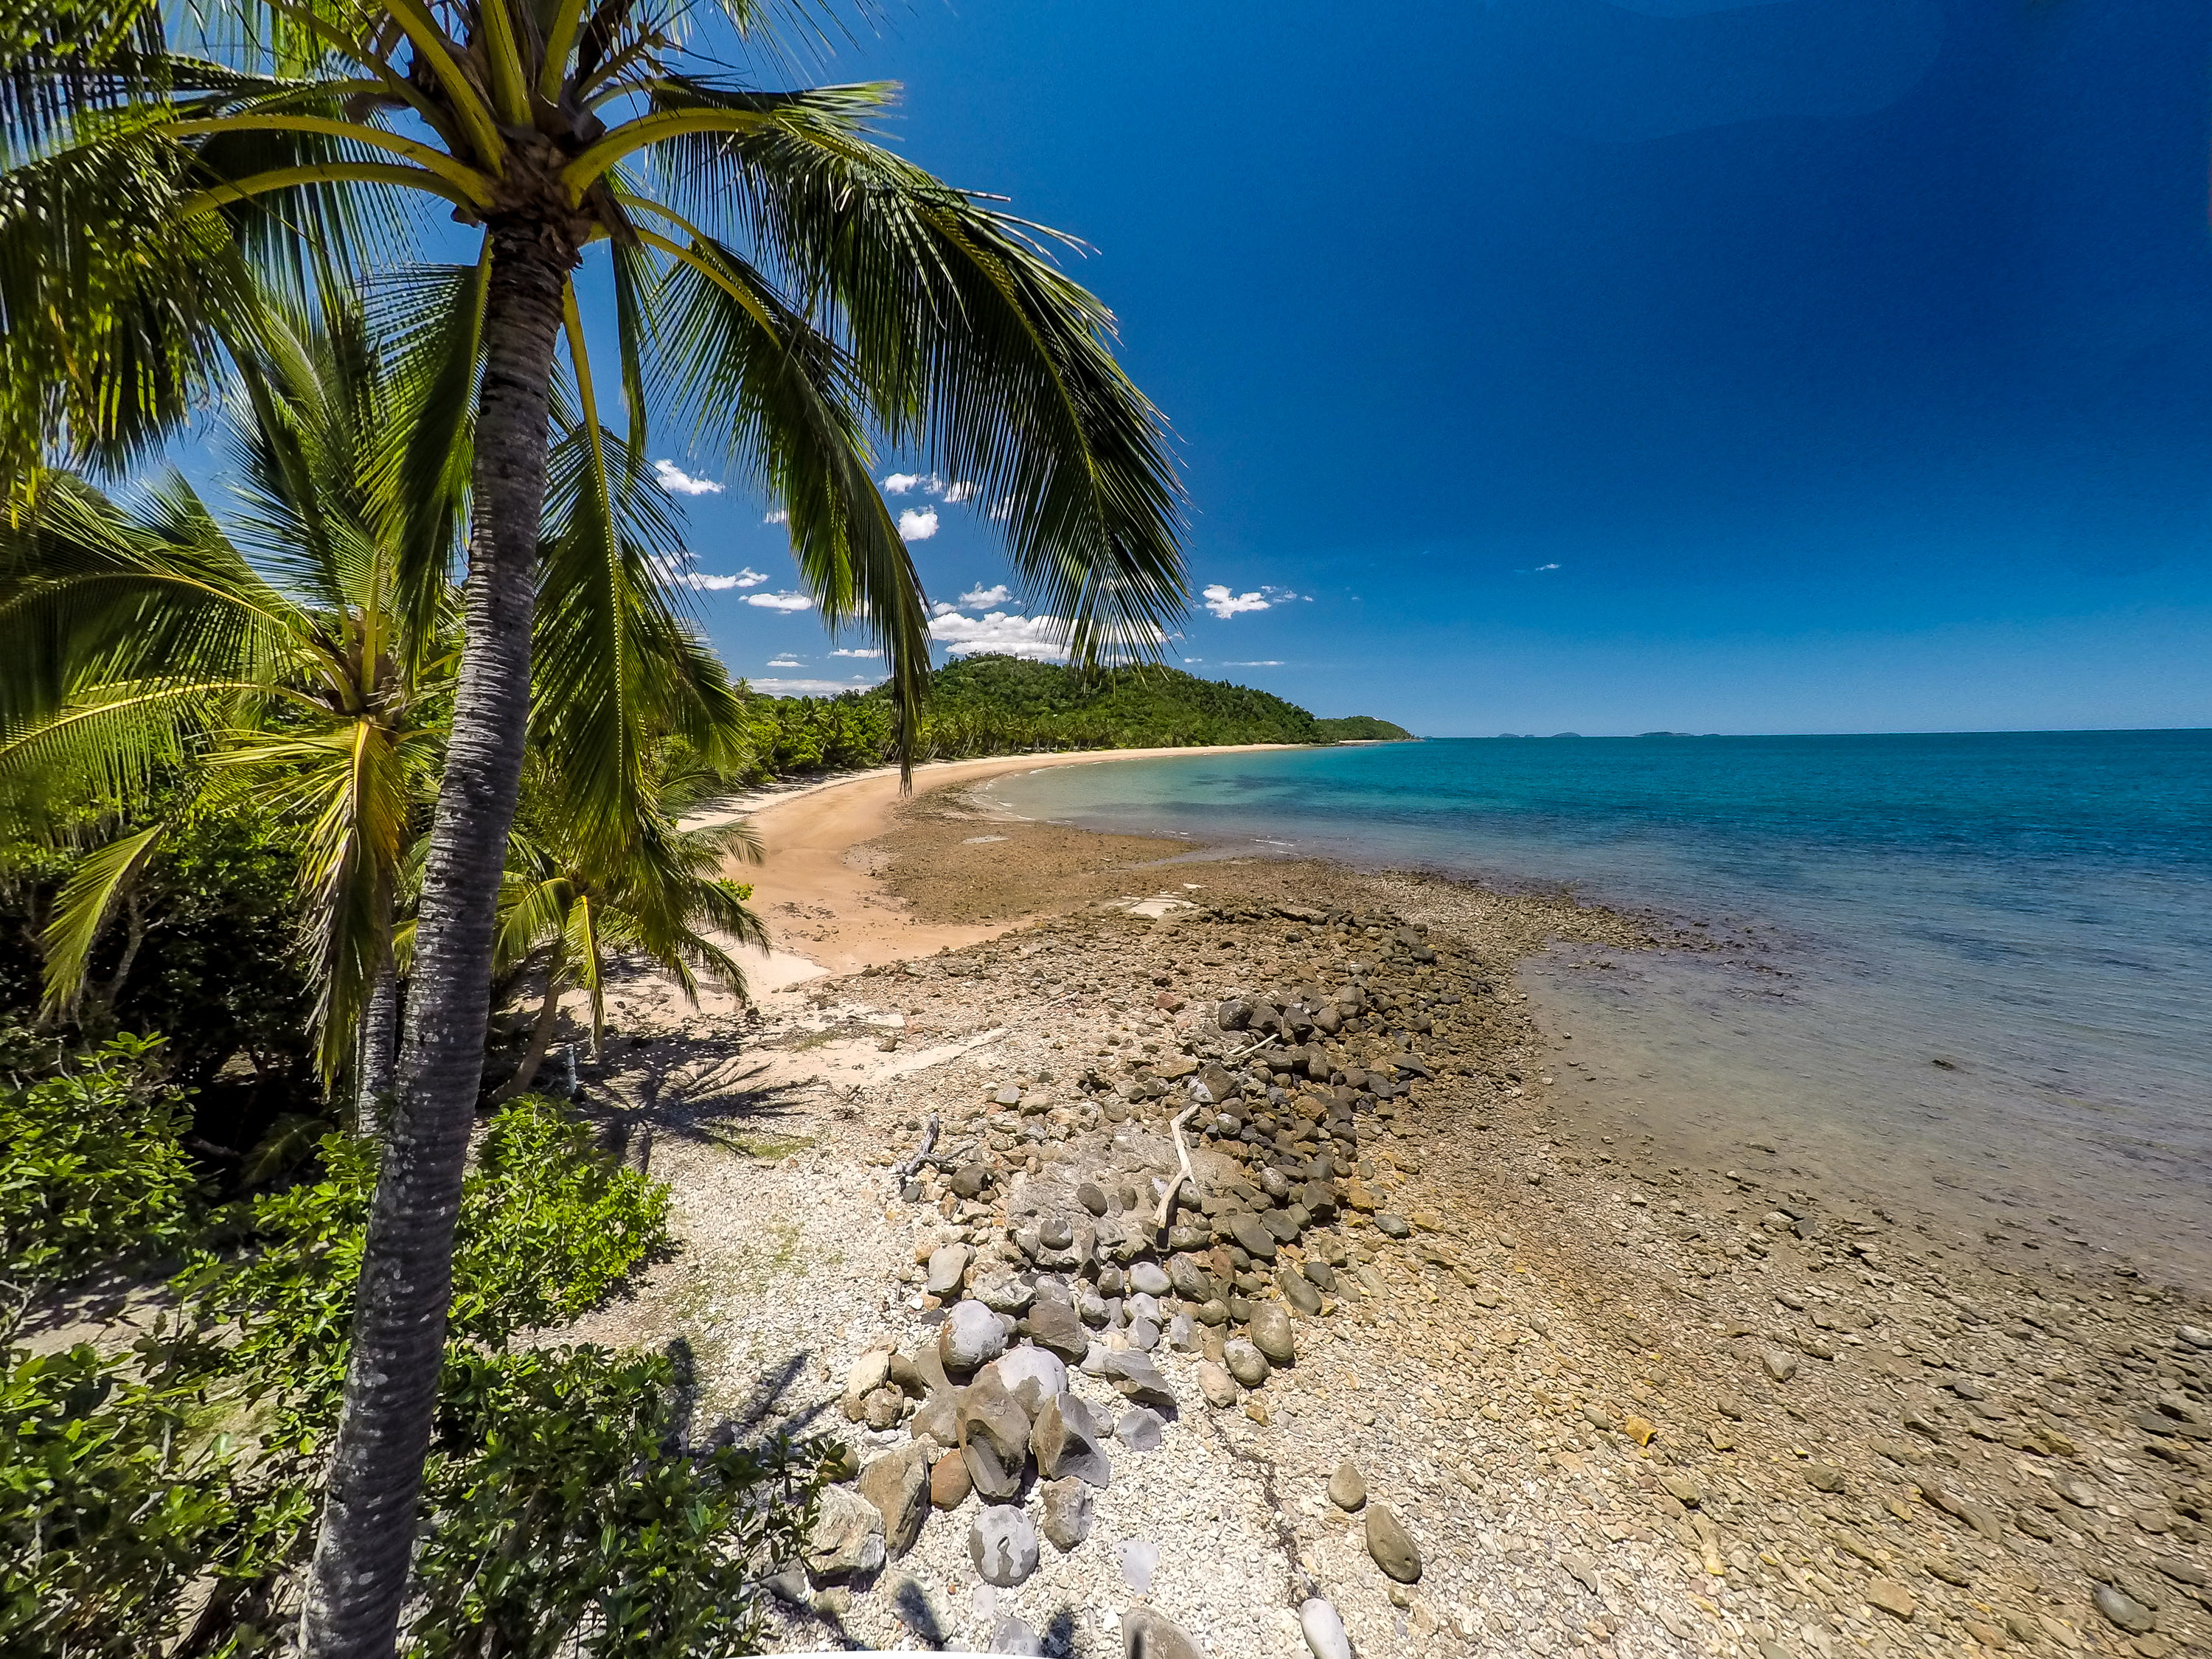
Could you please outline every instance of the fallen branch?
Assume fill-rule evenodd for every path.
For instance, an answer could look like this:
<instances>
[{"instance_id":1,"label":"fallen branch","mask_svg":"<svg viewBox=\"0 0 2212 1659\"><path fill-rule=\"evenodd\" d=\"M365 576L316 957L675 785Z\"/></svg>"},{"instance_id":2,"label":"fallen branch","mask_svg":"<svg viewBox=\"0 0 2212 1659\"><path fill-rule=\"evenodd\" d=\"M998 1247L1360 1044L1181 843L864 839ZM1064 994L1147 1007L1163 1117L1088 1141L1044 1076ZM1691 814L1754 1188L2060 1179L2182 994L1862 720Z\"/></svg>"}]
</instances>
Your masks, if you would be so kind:
<instances>
[{"instance_id":1,"label":"fallen branch","mask_svg":"<svg viewBox=\"0 0 2212 1659\"><path fill-rule=\"evenodd\" d=\"M1191 1182L1194 1191L1196 1184L1182 1131L1184 1124L1198 1108L1198 1103L1194 1102L1171 1121L1170 1129L1179 1159L1180 1170L1168 1186L1162 1198L1156 1222L1156 1230L1167 1227L1179 1189L1185 1182Z\"/></svg>"},{"instance_id":2,"label":"fallen branch","mask_svg":"<svg viewBox=\"0 0 2212 1659\"><path fill-rule=\"evenodd\" d=\"M931 1114L922 1146L913 1157L895 1168L894 1176L896 1182L904 1182L918 1171L936 1144L939 1132L939 1120L938 1115Z\"/></svg>"},{"instance_id":3,"label":"fallen branch","mask_svg":"<svg viewBox=\"0 0 2212 1659\"><path fill-rule=\"evenodd\" d=\"M1245 1059L1278 1040L1278 1033L1268 1033L1258 1042L1227 1058L1223 1064L1229 1065Z\"/></svg>"}]
</instances>

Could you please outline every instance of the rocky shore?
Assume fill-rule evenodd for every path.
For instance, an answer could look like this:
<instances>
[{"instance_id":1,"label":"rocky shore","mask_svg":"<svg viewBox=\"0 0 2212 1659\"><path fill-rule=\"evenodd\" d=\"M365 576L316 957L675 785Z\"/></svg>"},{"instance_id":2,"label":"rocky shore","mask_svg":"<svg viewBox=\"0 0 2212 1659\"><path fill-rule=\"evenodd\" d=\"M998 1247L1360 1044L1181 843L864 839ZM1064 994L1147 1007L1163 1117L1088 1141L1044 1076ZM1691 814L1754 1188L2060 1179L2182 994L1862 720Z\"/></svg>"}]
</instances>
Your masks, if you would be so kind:
<instances>
[{"instance_id":1,"label":"rocky shore","mask_svg":"<svg viewBox=\"0 0 2212 1659\"><path fill-rule=\"evenodd\" d=\"M1941 1222L1801 1190L1786 1168L1692 1168L1579 1129L1549 1102L1549 1057L1572 1039L1532 1025L1513 964L1548 941L1647 943L1640 926L1569 903L1303 864L1155 866L1171 882L968 946L794 987L749 1014L633 1018L600 1097L650 1128L653 1171L673 1183L684 1253L580 1334L689 1347L702 1419L839 1433L854 1478L830 1491L806 1556L775 1577L781 1645L1229 1656L1941 1653L2017 1649L2158 1658L2212 1646L2204 1534L2212 1454L2212 1313L2113 1266L2017 1268L1963 1247Z\"/></svg>"}]
</instances>

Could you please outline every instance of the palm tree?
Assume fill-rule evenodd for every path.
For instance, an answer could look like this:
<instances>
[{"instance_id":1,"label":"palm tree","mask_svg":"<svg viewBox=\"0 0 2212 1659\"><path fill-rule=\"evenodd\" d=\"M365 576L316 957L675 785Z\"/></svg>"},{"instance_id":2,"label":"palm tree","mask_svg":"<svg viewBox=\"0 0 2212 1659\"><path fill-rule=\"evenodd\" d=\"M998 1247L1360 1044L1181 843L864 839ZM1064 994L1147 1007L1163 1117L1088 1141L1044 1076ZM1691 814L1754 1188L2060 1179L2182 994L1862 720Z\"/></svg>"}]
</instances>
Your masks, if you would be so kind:
<instances>
[{"instance_id":1,"label":"palm tree","mask_svg":"<svg viewBox=\"0 0 2212 1659\"><path fill-rule=\"evenodd\" d=\"M589 1001L592 1053L599 1058L605 1023L604 988L608 954L624 951L645 957L675 981L689 1001L696 1003L696 974L705 974L742 999L746 979L729 945L768 944L764 928L746 905L751 890L720 875L733 860L759 860L762 846L750 825L743 822L686 831L675 820L688 803L684 776L665 779L620 857L611 860L604 845L576 835L557 759L541 751L526 763L522 799L508 849L508 873L502 892L495 963L503 978L532 962L543 970L542 994L524 1058L495 1097L507 1099L530 1088L555 1032L559 998L568 988L584 989Z\"/></svg>"},{"instance_id":2,"label":"palm tree","mask_svg":"<svg viewBox=\"0 0 2212 1659\"><path fill-rule=\"evenodd\" d=\"M297 319L272 309L222 423L219 446L241 481L229 526L173 471L129 506L71 477L47 479L38 514L0 529L0 629L17 643L0 678L0 779L17 802L32 803L50 780L90 779L125 832L86 851L63 886L44 940L48 1011L72 1012L83 993L93 948L110 919L206 799L250 793L261 808L299 823L306 938L319 994L314 1017L325 1085L357 1061L363 1107L387 1089L397 997L390 945L402 864L427 819L450 704L455 641L449 600L406 592L375 488L392 392L357 313Z\"/></svg>"},{"instance_id":3,"label":"palm tree","mask_svg":"<svg viewBox=\"0 0 2212 1659\"><path fill-rule=\"evenodd\" d=\"M301 284L387 264L427 202L482 234L472 283L431 322L447 343L422 379L405 465L417 476L447 469L471 420L472 518L452 738L422 871L410 1012L392 1124L367 1243L349 1375L302 1626L311 1654L388 1654L397 1626L443 1343L453 1226L483 1047L499 878L521 769L555 362L564 339L597 437L574 271L604 243L614 291L629 451L642 455L649 410L677 410L750 472L788 516L794 556L828 622L864 624L886 649L904 732L911 733L927 679L926 605L906 550L872 478L871 428L987 502L1037 608L1066 619L1079 656L1151 644L1182 602L1174 480L1158 417L1112 361L1109 314L1046 256L1052 236L932 177L867 139L887 88L758 91L720 66L759 40L754 0L207 0L182 51L169 42L158 0L25 0L0 44L0 467L18 509L33 510L37 465L53 447L113 466L161 440L256 331L256 279Z\"/></svg>"}]
</instances>

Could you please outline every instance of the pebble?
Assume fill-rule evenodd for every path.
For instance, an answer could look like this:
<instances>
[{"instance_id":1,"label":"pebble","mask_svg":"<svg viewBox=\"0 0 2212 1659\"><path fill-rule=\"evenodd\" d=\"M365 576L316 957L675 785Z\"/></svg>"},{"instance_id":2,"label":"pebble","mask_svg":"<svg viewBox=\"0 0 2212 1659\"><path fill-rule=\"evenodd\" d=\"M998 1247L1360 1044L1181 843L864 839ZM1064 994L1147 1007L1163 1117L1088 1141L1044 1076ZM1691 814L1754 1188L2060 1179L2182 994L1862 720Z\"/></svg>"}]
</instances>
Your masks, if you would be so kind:
<instances>
[{"instance_id":1,"label":"pebble","mask_svg":"<svg viewBox=\"0 0 2212 1659\"><path fill-rule=\"evenodd\" d=\"M1319 1316L1322 1307L1322 1297L1316 1284L1304 1274L1285 1271L1278 1275L1277 1282L1286 1302L1299 1312L1310 1316Z\"/></svg>"},{"instance_id":2,"label":"pebble","mask_svg":"<svg viewBox=\"0 0 2212 1659\"><path fill-rule=\"evenodd\" d=\"M1327 1601L1316 1596L1304 1601L1299 1609L1299 1623L1313 1659L1352 1659L1352 1650L1343 1623L1334 1607Z\"/></svg>"},{"instance_id":3,"label":"pebble","mask_svg":"<svg viewBox=\"0 0 2212 1659\"><path fill-rule=\"evenodd\" d=\"M1022 1510L1011 1504L989 1504L980 1510L970 1528L969 1558L986 1583L1002 1589L1022 1584L1036 1569L1041 1553L1036 1526Z\"/></svg>"},{"instance_id":4,"label":"pebble","mask_svg":"<svg viewBox=\"0 0 2212 1659\"><path fill-rule=\"evenodd\" d=\"M2098 1612L2111 1623L2130 1634L2145 1634L2154 1628L2155 1621L2153 1613L2124 1592L2109 1584L2100 1583L2093 1589L2092 1601Z\"/></svg>"},{"instance_id":5,"label":"pebble","mask_svg":"<svg viewBox=\"0 0 2212 1659\"><path fill-rule=\"evenodd\" d=\"M948 1511L958 1507L973 1492L973 1484L963 1457L956 1453L939 1457L932 1467L929 1485L930 1500L936 1509Z\"/></svg>"},{"instance_id":6,"label":"pebble","mask_svg":"<svg viewBox=\"0 0 2212 1659\"><path fill-rule=\"evenodd\" d=\"M1073 1308L1052 1301L1039 1301L1031 1310L1023 1323L1023 1330L1037 1346L1048 1349L1072 1364L1083 1359L1091 1338Z\"/></svg>"},{"instance_id":7,"label":"pebble","mask_svg":"<svg viewBox=\"0 0 2212 1659\"><path fill-rule=\"evenodd\" d=\"M978 1300L963 1300L954 1305L940 1329L938 1340L939 1355L947 1370L963 1376L971 1374L1006 1351L1006 1330L998 1315Z\"/></svg>"},{"instance_id":8,"label":"pebble","mask_svg":"<svg viewBox=\"0 0 2212 1659\"><path fill-rule=\"evenodd\" d=\"M1389 1212L1377 1212L1374 1218L1374 1224L1385 1237L1394 1239L1401 1240L1408 1237L1413 1230L1410 1224L1404 1218Z\"/></svg>"},{"instance_id":9,"label":"pebble","mask_svg":"<svg viewBox=\"0 0 2212 1659\"><path fill-rule=\"evenodd\" d=\"M1815 1462L1807 1465L1803 1472L1806 1481L1817 1491L1832 1494L1843 1492L1846 1485L1844 1472L1826 1464Z\"/></svg>"},{"instance_id":10,"label":"pebble","mask_svg":"<svg viewBox=\"0 0 2212 1659\"><path fill-rule=\"evenodd\" d=\"M1095 1182L1085 1182L1077 1187L1074 1195L1077 1202L1095 1217L1103 1217L1110 1206L1104 1190Z\"/></svg>"},{"instance_id":11,"label":"pebble","mask_svg":"<svg viewBox=\"0 0 2212 1659\"><path fill-rule=\"evenodd\" d=\"M1917 1608L1915 1598L1905 1586L1885 1577L1876 1576L1869 1581L1867 1591L1868 1600L1873 1606L1900 1620L1910 1620Z\"/></svg>"},{"instance_id":12,"label":"pebble","mask_svg":"<svg viewBox=\"0 0 2212 1659\"><path fill-rule=\"evenodd\" d=\"M1090 1535L1095 1517L1092 1488L1082 1480L1071 1478L1042 1483L1042 1532L1062 1553L1072 1551Z\"/></svg>"},{"instance_id":13,"label":"pebble","mask_svg":"<svg viewBox=\"0 0 2212 1659\"><path fill-rule=\"evenodd\" d=\"M1173 1289L1169 1273L1158 1262L1147 1260L1133 1263L1127 1271L1127 1284L1135 1291L1157 1297L1170 1295Z\"/></svg>"},{"instance_id":14,"label":"pebble","mask_svg":"<svg viewBox=\"0 0 2212 1659\"><path fill-rule=\"evenodd\" d=\"M1200 1648L1180 1627L1148 1607L1133 1606L1122 1613L1121 1621L1123 1659L1203 1659Z\"/></svg>"},{"instance_id":15,"label":"pebble","mask_svg":"<svg viewBox=\"0 0 2212 1659\"><path fill-rule=\"evenodd\" d=\"M922 1447L913 1444L877 1457L864 1468L856 1484L856 1492L875 1509L882 1519L885 1548L893 1559L906 1554L917 1541L929 1510L929 1467Z\"/></svg>"},{"instance_id":16,"label":"pebble","mask_svg":"<svg viewBox=\"0 0 2212 1659\"><path fill-rule=\"evenodd\" d=\"M1767 1375L1776 1382L1787 1382L1796 1376L1798 1367L1798 1357L1784 1349L1771 1347L1763 1352L1760 1361Z\"/></svg>"},{"instance_id":17,"label":"pebble","mask_svg":"<svg viewBox=\"0 0 2212 1659\"><path fill-rule=\"evenodd\" d=\"M1042 1659L1047 1651L1041 1636L1018 1617L1008 1615L998 1620L993 1630L987 1652L998 1655L1026 1656L1032 1659Z\"/></svg>"},{"instance_id":18,"label":"pebble","mask_svg":"<svg viewBox=\"0 0 2212 1659\"><path fill-rule=\"evenodd\" d=\"M925 1294L942 1299L950 1299L959 1291L972 1258L972 1253L965 1244L949 1244L938 1248L929 1258L924 1287Z\"/></svg>"},{"instance_id":19,"label":"pebble","mask_svg":"<svg viewBox=\"0 0 2212 1659\"><path fill-rule=\"evenodd\" d=\"M1418 1583L1423 1572L1423 1560L1418 1547L1394 1513L1380 1503L1370 1503L1366 1509L1364 1524L1365 1542L1371 1558L1387 1576L1402 1585Z\"/></svg>"},{"instance_id":20,"label":"pebble","mask_svg":"<svg viewBox=\"0 0 2212 1659\"><path fill-rule=\"evenodd\" d=\"M963 1392L958 1407L959 1443L975 1489L988 1502L1004 1501L1018 1494L1028 1455L1032 1425L1019 1404L994 1376L985 1376Z\"/></svg>"},{"instance_id":21,"label":"pebble","mask_svg":"<svg viewBox=\"0 0 2212 1659\"><path fill-rule=\"evenodd\" d=\"M1289 1366L1295 1359L1295 1345L1290 1314L1283 1304L1272 1302L1258 1304L1248 1326L1250 1342L1273 1365Z\"/></svg>"},{"instance_id":22,"label":"pebble","mask_svg":"<svg viewBox=\"0 0 2212 1659\"><path fill-rule=\"evenodd\" d=\"M1063 1391L1047 1402L1030 1435L1030 1446L1036 1455L1040 1472L1048 1480L1075 1476L1102 1490L1109 1485L1113 1466L1102 1447L1097 1426L1085 1401L1072 1392Z\"/></svg>"},{"instance_id":23,"label":"pebble","mask_svg":"<svg viewBox=\"0 0 2212 1659\"><path fill-rule=\"evenodd\" d=\"M992 1366L999 1381L1032 1418L1043 1410L1046 1403L1066 1389L1068 1372L1064 1360L1048 1351L1026 1343L1007 1350Z\"/></svg>"},{"instance_id":24,"label":"pebble","mask_svg":"<svg viewBox=\"0 0 2212 1659\"><path fill-rule=\"evenodd\" d=\"M808 1575L815 1584L839 1583L872 1574L885 1564L884 1518L872 1504L849 1487L834 1484L822 1489L816 1520L806 1534L801 1550Z\"/></svg>"},{"instance_id":25,"label":"pebble","mask_svg":"<svg viewBox=\"0 0 2212 1659\"><path fill-rule=\"evenodd\" d=\"M1367 1501L1367 1491L1363 1474L1353 1462L1348 1459L1340 1462L1332 1474L1327 1486L1327 1496L1339 1508L1348 1512L1358 1510Z\"/></svg>"},{"instance_id":26,"label":"pebble","mask_svg":"<svg viewBox=\"0 0 2212 1659\"><path fill-rule=\"evenodd\" d=\"M1124 1413L1116 1422L1115 1431L1115 1437L1135 1452L1150 1452L1158 1449L1163 1443L1165 1421L1159 1413L1147 1407L1136 1407Z\"/></svg>"},{"instance_id":27,"label":"pebble","mask_svg":"<svg viewBox=\"0 0 2212 1659\"><path fill-rule=\"evenodd\" d=\"M1249 1388L1257 1388L1265 1383L1272 1370L1267 1358L1252 1342L1239 1337L1228 1342L1224 1346L1224 1364L1237 1382Z\"/></svg>"},{"instance_id":28,"label":"pebble","mask_svg":"<svg viewBox=\"0 0 2212 1659\"><path fill-rule=\"evenodd\" d=\"M1123 1543L1119 1552L1122 1582L1133 1595L1146 1595L1158 1563L1160 1553L1157 1545L1146 1540L1132 1540Z\"/></svg>"},{"instance_id":29,"label":"pebble","mask_svg":"<svg viewBox=\"0 0 2212 1659\"><path fill-rule=\"evenodd\" d=\"M1201 1395L1209 1406L1218 1408L1225 1408L1234 1406L1242 1395L1236 1380L1224 1366L1208 1360L1201 1362L1198 1368L1198 1380Z\"/></svg>"}]
</instances>

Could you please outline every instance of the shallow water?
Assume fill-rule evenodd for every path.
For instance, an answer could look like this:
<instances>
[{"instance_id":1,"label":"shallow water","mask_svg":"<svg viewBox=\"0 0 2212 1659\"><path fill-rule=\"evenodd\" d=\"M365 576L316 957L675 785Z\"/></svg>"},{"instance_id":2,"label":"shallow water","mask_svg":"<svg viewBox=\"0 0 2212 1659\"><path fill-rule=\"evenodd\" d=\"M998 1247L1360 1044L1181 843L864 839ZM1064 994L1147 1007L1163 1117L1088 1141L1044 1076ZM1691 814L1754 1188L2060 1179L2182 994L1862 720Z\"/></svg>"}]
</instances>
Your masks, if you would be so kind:
<instances>
[{"instance_id":1,"label":"shallow water","mask_svg":"<svg viewBox=\"0 0 2212 1659\"><path fill-rule=\"evenodd\" d=\"M1079 766L1007 776L990 793L1014 812L1120 830L1162 830L1259 852L1344 857L1367 867L1427 867L1510 886L1565 886L1583 898L1704 923L1720 949L1625 955L1559 949L1523 970L1549 1031L1572 1031L1558 1075L1566 1098L1641 1125L1657 1147L1724 1150L1920 1204L1964 1225L2124 1250L2149 1271L2203 1286L2212 1277L2212 732L1780 738L1468 740Z\"/></svg>"}]
</instances>

